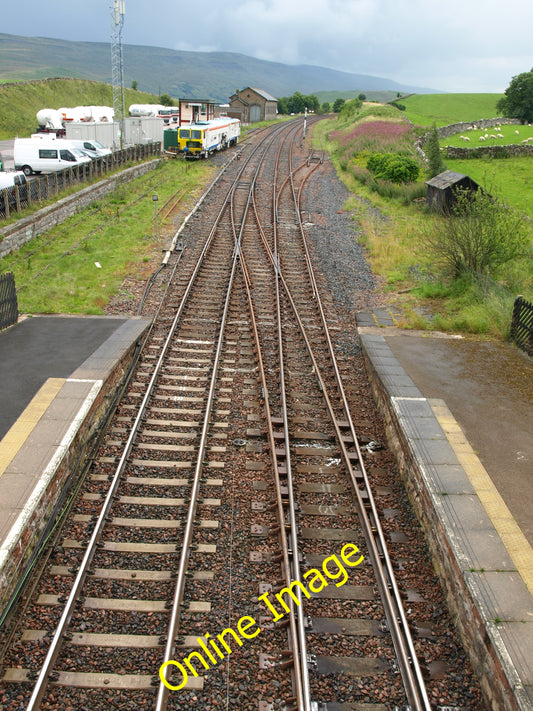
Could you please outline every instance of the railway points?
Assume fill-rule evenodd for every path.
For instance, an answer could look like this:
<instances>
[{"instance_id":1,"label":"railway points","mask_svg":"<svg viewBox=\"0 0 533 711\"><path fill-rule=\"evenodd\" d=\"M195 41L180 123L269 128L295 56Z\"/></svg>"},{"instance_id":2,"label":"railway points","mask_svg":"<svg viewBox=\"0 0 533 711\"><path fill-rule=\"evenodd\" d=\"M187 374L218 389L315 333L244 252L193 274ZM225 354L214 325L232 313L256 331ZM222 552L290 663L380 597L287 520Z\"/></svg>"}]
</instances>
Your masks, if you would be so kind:
<instances>
[{"instance_id":1,"label":"railway points","mask_svg":"<svg viewBox=\"0 0 533 711\"><path fill-rule=\"evenodd\" d=\"M433 598L428 613L418 577L425 563L414 556L421 543L391 497L398 484L384 470L395 466L381 444L371 437L377 424L369 421L370 403L357 399L360 383L352 385L353 362L341 356L339 365L352 409L357 401L358 445L344 416L336 414L330 422L322 401L334 389L334 370L322 360L328 341L313 313L319 287L304 284L303 256L285 235L298 233L302 225L290 223L290 192L305 201L305 182L321 164L295 149L293 159L282 148L288 136L278 142L279 160L266 159L280 170L276 219L269 223L270 197L263 177L261 191L254 193L254 174L239 174L253 150L251 145L232 169L238 180L231 202L235 220L231 228L223 211L218 222L237 246L230 261L227 246L214 251L200 275L203 305L179 316L180 296L188 290L185 276L201 250L198 235L206 233L206 209L180 237L185 261L176 280L178 293L161 312L162 330L154 335L92 472L78 509L51 554L54 595L46 581L31 609L57 611L80 576L78 568L88 538L95 533L96 517L107 495L114 509L107 534L99 544L83 600L72 609L72 631L64 640L66 654L59 652L59 670L52 672L43 709L73 696L90 709L107 699L110 709L135 699L139 708L216 708L263 709L292 708L353 709L384 710L403 699L399 669L386 661L395 657L380 598L383 592L366 563L332 596L318 594L301 603L310 620L294 609L287 627L269 627L265 646L240 648L229 656L229 661L168 698L160 693L154 706L153 678L164 658L180 659L179 650L195 650L194 639L206 629L225 629L259 613L252 601L302 578L300 571L317 568L345 541L360 546L366 557L379 559L384 551L359 528L342 470L352 472L363 503L370 493L361 473L368 467L388 543L401 559L395 562L417 648L429 655L424 675L431 693L431 708L485 708L469 683L458 693L455 676L468 678L467 661L458 648L453 683L448 685L450 659L444 663L436 650L455 645L452 628L441 629L440 602ZM6 669L1 692L7 705L13 688L26 695L35 677L27 668L33 648L41 658L50 641L42 629L25 628L13 649L19 661ZM169 364L156 390L147 396L146 385L155 378L155 363L163 360L165 329L180 319L177 342L168 341ZM519 673L506 688L503 708L520 708L529 693L523 668L515 667ZM332 341L348 352L358 339L334 314L326 318ZM130 440L134 458L126 465L124 488L106 493L125 443ZM212 415L201 425L210 379L208 364L216 350L221 376L213 392ZM285 352L287 387L278 389L279 347ZM178 614L171 633L162 622L171 599ZM263 297L279 287L279 317ZM188 572L174 587L169 566ZM124 624L123 631L103 627L107 617ZM408 419L400 419L406 443L413 432ZM221 311L227 314L223 338L216 330ZM220 181L217 190L225 205L228 181ZM145 427L136 438L131 429L136 418ZM241 261L243 279L227 270ZM279 250L270 251L275 230L279 230ZM204 473L189 490L195 469ZM263 246L250 240L263 230ZM390 379L407 377L397 366ZM330 407L337 413L339 395L333 396ZM146 397L146 415L135 415ZM237 291L232 292L228 279L236 278ZM272 270L262 271L265 254ZM187 548L189 529L195 546ZM245 222L246 210L257 222ZM290 404L285 415L282 398ZM283 324L280 337L275 322ZM290 545L280 546L285 535Z\"/></svg>"}]
</instances>

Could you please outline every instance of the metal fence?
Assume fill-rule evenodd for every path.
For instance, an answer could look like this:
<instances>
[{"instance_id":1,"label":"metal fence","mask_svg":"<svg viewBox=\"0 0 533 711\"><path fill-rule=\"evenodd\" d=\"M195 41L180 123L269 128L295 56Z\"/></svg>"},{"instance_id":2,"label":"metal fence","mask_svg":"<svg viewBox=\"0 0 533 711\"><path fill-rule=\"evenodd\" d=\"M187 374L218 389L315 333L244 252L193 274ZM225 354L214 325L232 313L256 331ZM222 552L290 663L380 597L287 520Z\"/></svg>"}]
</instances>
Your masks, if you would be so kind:
<instances>
[{"instance_id":1,"label":"metal fence","mask_svg":"<svg viewBox=\"0 0 533 711\"><path fill-rule=\"evenodd\" d=\"M15 284L15 279L13 273L8 272L0 275L0 330L7 328L17 322L18 316L18 305Z\"/></svg>"},{"instance_id":2,"label":"metal fence","mask_svg":"<svg viewBox=\"0 0 533 711\"><path fill-rule=\"evenodd\" d=\"M533 356L533 304L525 300L522 296L518 296L515 301L513 311L510 334L513 341L523 350L531 356Z\"/></svg>"},{"instance_id":3,"label":"metal fence","mask_svg":"<svg viewBox=\"0 0 533 711\"><path fill-rule=\"evenodd\" d=\"M153 143L135 145L116 151L112 155L105 158L95 159L88 163L61 171L39 176L30 180L23 186L14 186L0 191L0 219L9 217L13 212L19 211L34 203L38 203L56 196L64 189L101 177L129 162L139 161L154 155L161 155L161 142L151 142Z\"/></svg>"}]
</instances>

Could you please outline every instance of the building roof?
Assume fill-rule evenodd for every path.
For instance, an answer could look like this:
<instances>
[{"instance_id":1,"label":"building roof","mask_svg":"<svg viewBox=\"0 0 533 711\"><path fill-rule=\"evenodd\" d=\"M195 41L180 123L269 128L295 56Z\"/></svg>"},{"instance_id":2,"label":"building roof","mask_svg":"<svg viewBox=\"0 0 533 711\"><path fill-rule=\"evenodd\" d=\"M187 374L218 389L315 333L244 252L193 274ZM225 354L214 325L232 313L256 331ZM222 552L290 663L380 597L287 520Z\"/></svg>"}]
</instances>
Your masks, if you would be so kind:
<instances>
[{"instance_id":1,"label":"building roof","mask_svg":"<svg viewBox=\"0 0 533 711\"><path fill-rule=\"evenodd\" d=\"M273 101L277 102L277 98L272 96L272 95L265 91L254 87L248 87L260 95L265 99L268 101Z\"/></svg>"},{"instance_id":2,"label":"building roof","mask_svg":"<svg viewBox=\"0 0 533 711\"><path fill-rule=\"evenodd\" d=\"M450 170L446 170L426 182L426 184L439 189L446 189L466 179L472 181L467 175L455 172Z\"/></svg>"}]
</instances>

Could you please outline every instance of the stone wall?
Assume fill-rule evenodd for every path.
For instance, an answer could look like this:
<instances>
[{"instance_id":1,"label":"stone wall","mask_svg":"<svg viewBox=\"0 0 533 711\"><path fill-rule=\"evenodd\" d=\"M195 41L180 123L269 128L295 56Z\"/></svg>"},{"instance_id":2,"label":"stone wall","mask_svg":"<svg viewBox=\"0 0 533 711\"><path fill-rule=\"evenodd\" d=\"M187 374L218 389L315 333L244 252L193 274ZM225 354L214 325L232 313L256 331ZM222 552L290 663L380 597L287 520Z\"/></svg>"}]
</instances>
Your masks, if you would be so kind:
<instances>
[{"instance_id":1,"label":"stone wall","mask_svg":"<svg viewBox=\"0 0 533 711\"><path fill-rule=\"evenodd\" d=\"M114 190L119 186L155 169L160 164L160 159L156 159L135 166L81 190L56 202L17 222L0 229L0 259L6 255L18 249L36 236L56 226L81 210Z\"/></svg>"},{"instance_id":2,"label":"stone wall","mask_svg":"<svg viewBox=\"0 0 533 711\"><path fill-rule=\"evenodd\" d=\"M465 132L477 128L492 128L498 125L520 125L521 122L517 119L511 119L499 117L490 119L480 119L477 121L456 123L436 128L440 139L448 137L455 134ZM424 144L429 136L429 132L427 132L416 141L415 146L417 151L423 160L427 162L427 157L423 149ZM449 158L464 158L477 157L472 155L472 149L464 148L452 149L464 152L456 155L448 154ZM526 153L516 153L515 155L521 155ZM495 157L503 157L499 155ZM509 146L504 147L509 149Z\"/></svg>"},{"instance_id":3,"label":"stone wall","mask_svg":"<svg viewBox=\"0 0 533 711\"><path fill-rule=\"evenodd\" d=\"M505 158L513 156L533 155L533 145L524 145L512 144L510 145L498 145L480 146L469 148L447 146L445 149L446 153L446 157L451 158L463 159L478 158L485 156L490 156L496 158Z\"/></svg>"},{"instance_id":4,"label":"stone wall","mask_svg":"<svg viewBox=\"0 0 533 711\"><path fill-rule=\"evenodd\" d=\"M441 127L437 129L440 138L445 138L455 134L474 129L491 128L500 125L520 125L521 122L517 119L501 118L494 118L490 119L481 119L476 121L456 123ZM426 134L422 140L425 140L428 134Z\"/></svg>"}]
</instances>

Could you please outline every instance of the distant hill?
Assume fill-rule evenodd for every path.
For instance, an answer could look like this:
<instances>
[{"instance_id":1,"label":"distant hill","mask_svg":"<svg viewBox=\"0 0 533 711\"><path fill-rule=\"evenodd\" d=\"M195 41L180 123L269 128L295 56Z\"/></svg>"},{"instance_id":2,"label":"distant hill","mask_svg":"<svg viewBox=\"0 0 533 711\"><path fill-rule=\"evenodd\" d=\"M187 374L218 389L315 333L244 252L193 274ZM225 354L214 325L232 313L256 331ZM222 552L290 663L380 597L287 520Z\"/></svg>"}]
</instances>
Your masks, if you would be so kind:
<instances>
[{"instance_id":1,"label":"distant hill","mask_svg":"<svg viewBox=\"0 0 533 711\"><path fill-rule=\"evenodd\" d=\"M405 93L435 93L434 89L409 86L387 79L373 76L343 72L317 66L305 65L296 66L256 59L241 54L225 52L188 52L148 46L123 45L125 86L130 87L133 80L137 81L139 90L155 94L167 93L176 98L181 97L211 98L224 104L236 90L249 86L261 88L277 97L290 96L296 91L306 94L322 92L355 92L386 91ZM109 43L81 42L0 34L0 82L8 82L59 77L69 77L93 80L107 83L111 83L111 56Z\"/></svg>"}]
</instances>

